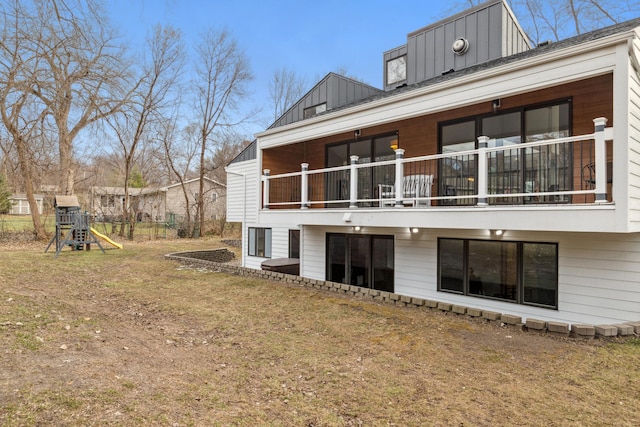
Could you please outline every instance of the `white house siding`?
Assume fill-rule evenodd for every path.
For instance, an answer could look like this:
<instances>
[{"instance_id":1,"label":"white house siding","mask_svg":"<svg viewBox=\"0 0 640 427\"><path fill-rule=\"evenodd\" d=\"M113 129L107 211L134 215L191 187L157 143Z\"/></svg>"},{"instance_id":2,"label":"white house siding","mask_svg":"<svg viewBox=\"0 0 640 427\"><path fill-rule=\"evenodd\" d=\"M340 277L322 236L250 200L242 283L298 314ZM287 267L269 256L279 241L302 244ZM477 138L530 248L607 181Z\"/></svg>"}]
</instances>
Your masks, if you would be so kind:
<instances>
[{"instance_id":1,"label":"white house siding","mask_svg":"<svg viewBox=\"0 0 640 427\"><path fill-rule=\"evenodd\" d=\"M254 257L246 255L245 260L245 267L256 269L260 269L262 262L268 259L281 258L287 258L289 255L289 245L288 241L289 235L289 230L295 228L285 228L281 226L276 227L272 227L267 224L249 224L248 227L271 228L272 236L271 248L272 254L270 258L258 257ZM248 239L248 234L247 230L244 230L243 238L244 240ZM243 247L248 248L248 241L243 241ZM246 254L248 252L242 252Z\"/></svg>"},{"instance_id":2,"label":"white house siding","mask_svg":"<svg viewBox=\"0 0 640 427\"><path fill-rule=\"evenodd\" d=\"M437 291L437 237L488 239L488 230L443 230L439 231L423 229L413 235L404 229L379 228L365 231L369 234L395 235L395 292L402 295L412 296L516 315L524 317L571 323L607 324L640 320L640 234L603 234L593 235L577 233L507 232L503 240L551 242L558 243L559 273L559 309L555 310L534 307ZM325 279L326 232L349 232L347 228L305 226L303 252L304 259L303 276L321 280Z\"/></svg>"},{"instance_id":3,"label":"white house siding","mask_svg":"<svg viewBox=\"0 0 640 427\"><path fill-rule=\"evenodd\" d=\"M257 160L253 159L245 162L234 163L228 166L227 181L227 221L232 222L243 222L255 223L257 215L257 205L258 201L257 197L259 185L257 169Z\"/></svg>"},{"instance_id":4,"label":"white house siding","mask_svg":"<svg viewBox=\"0 0 640 427\"><path fill-rule=\"evenodd\" d=\"M629 120L628 133L629 173L628 177L629 181L628 189L629 195L629 221L631 230L640 231L640 78L638 74L640 70L636 70L631 66L629 66L629 88L628 92L629 100L629 111L628 116ZM640 56L640 48L636 39L634 42L636 54Z\"/></svg>"}]
</instances>

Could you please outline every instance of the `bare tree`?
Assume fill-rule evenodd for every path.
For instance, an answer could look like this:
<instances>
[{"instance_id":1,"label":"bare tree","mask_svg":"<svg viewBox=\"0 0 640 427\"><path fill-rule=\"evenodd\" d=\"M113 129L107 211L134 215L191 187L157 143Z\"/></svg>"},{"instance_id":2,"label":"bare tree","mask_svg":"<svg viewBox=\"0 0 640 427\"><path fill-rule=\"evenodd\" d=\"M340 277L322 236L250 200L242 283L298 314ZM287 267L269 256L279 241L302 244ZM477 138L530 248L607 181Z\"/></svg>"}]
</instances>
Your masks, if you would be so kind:
<instances>
[{"instance_id":1,"label":"bare tree","mask_svg":"<svg viewBox=\"0 0 640 427\"><path fill-rule=\"evenodd\" d=\"M149 128L162 119L163 110L169 107L174 100L171 95L173 90L176 86L184 63L184 50L181 39L181 33L174 28L157 26L148 41L149 46L150 58L145 64L140 78L132 94L129 102L123 107L121 112L112 116L107 121L114 131L123 160L124 172L124 194L122 227L119 235L124 236L125 224L129 224L129 239L133 239L136 220L136 212L130 204L129 192L131 175L136 159L138 147L143 143L145 138L150 139Z\"/></svg>"},{"instance_id":2,"label":"bare tree","mask_svg":"<svg viewBox=\"0 0 640 427\"><path fill-rule=\"evenodd\" d=\"M0 114L2 122L10 137L11 144L17 155L19 168L23 177L26 196L30 207L36 240L46 240L46 233L41 222L38 206L35 197L31 157L29 150L29 140L36 137L47 114L45 111L35 112L33 107L35 99L29 92L29 83L26 78L29 68L36 66L39 61L38 57L30 56L23 59L24 46L21 39L24 30L23 25L28 23L23 20L19 10L15 9L11 11L2 11L5 24L0 41ZM10 152L8 146L3 149L6 153Z\"/></svg>"},{"instance_id":3,"label":"bare tree","mask_svg":"<svg viewBox=\"0 0 640 427\"><path fill-rule=\"evenodd\" d=\"M116 44L114 36L109 29L107 20L96 2L81 0L36 0L28 4L16 0L13 9L5 12L5 18L13 23L7 35L18 43L13 59L22 64L21 81L14 88L38 98L40 111L45 112L57 136L59 163L58 183L65 194L72 194L74 183L74 142L80 133L90 125L119 111L127 98L128 65L125 59L123 47Z\"/></svg>"},{"instance_id":4,"label":"bare tree","mask_svg":"<svg viewBox=\"0 0 640 427\"><path fill-rule=\"evenodd\" d=\"M195 176L195 165L197 161L199 151L198 134L197 126L193 124L186 127L182 132L182 138L178 137L177 113L169 117L167 117L157 129L156 139L164 149L164 155L162 160L166 163L169 177L168 182L178 182L182 190L184 198L185 214L185 224L188 228L187 233L189 236L193 231L193 227L191 219L191 203L192 197L188 193L185 183L193 172Z\"/></svg>"},{"instance_id":5,"label":"bare tree","mask_svg":"<svg viewBox=\"0 0 640 427\"><path fill-rule=\"evenodd\" d=\"M238 123L241 119L234 121L232 115L247 92L246 87L252 76L247 58L228 31L217 31L209 29L202 37L196 48L197 62L193 85L196 91L196 111L199 145L199 171L200 189L197 200L197 211L200 233L204 233L205 222L204 183L207 153L216 143L215 136L217 132Z\"/></svg>"},{"instance_id":6,"label":"bare tree","mask_svg":"<svg viewBox=\"0 0 640 427\"><path fill-rule=\"evenodd\" d=\"M596 29L624 21L630 17L637 16L640 11L640 1L636 0L559 0L555 1L543 0L512 0L508 2L519 19L521 24L534 44L548 40L556 41ZM485 0L460 0L453 5L449 12L481 4Z\"/></svg>"},{"instance_id":7,"label":"bare tree","mask_svg":"<svg viewBox=\"0 0 640 427\"><path fill-rule=\"evenodd\" d=\"M304 78L297 76L295 72L283 67L274 72L272 79L269 83L269 99L272 104L273 112L273 122L279 118L297 101L305 94L306 82Z\"/></svg>"}]
</instances>

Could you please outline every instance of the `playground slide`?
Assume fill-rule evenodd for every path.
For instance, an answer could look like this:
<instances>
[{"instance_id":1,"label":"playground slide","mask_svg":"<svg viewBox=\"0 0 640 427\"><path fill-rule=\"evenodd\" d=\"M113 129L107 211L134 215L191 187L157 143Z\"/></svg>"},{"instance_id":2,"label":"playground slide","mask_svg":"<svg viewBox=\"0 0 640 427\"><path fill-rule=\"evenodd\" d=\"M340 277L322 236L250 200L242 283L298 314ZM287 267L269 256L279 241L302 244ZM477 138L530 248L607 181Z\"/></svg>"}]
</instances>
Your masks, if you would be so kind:
<instances>
[{"instance_id":1,"label":"playground slide","mask_svg":"<svg viewBox=\"0 0 640 427\"><path fill-rule=\"evenodd\" d=\"M99 232L92 227L90 227L90 231L95 235L100 238L106 241L119 249L123 249L123 245L115 242L110 239L109 237Z\"/></svg>"}]
</instances>

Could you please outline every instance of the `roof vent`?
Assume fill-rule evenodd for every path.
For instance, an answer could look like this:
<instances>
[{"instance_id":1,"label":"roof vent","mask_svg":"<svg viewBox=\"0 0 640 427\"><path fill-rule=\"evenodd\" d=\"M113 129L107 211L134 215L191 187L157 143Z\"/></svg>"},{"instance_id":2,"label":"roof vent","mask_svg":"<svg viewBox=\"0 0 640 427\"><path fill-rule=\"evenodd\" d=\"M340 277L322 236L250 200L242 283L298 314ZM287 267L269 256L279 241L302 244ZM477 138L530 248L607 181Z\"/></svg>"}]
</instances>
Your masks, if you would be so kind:
<instances>
[{"instance_id":1,"label":"roof vent","mask_svg":"<svg viewBox=\"0 0 640 427\"><path fill-rule=\"evenodd\" d=\"M537 47L541 47L546 46L551 44L553 42L550 40L545 40L547 41L539 42L537 45Z\"/></svg>"},{"instance_id":2,"label":"roof vent","mask_svg":"<svg viewBox=\"0 0 640 427\"><path fill-rule=\"evenodd\" d=\"M453 52L457 55L462 55L467 52L469 48L469 44L468 40L462 37L456 39L453 43L451 48Z\"/></svg>"}]
</instances>

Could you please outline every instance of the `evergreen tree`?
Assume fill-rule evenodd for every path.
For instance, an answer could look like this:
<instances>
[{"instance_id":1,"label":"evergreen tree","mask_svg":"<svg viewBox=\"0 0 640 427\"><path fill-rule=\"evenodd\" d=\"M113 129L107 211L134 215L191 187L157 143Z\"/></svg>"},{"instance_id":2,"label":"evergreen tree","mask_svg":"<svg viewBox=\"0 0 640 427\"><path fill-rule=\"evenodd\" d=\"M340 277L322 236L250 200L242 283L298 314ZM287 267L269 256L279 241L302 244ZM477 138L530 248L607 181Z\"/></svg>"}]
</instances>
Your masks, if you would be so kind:
<instances>
[{"instance_id":1,"label":"evergreen tree","mask_svg":"<svg viewBox=\"0 0 640 427\"><path fill-rule=\"evenodd\" d=\"M0 214L6 214L10 212L12 207L11 196L11 192L8 190L5 177L2 175L0 175Z\"/></svg>"}]
</instances>

